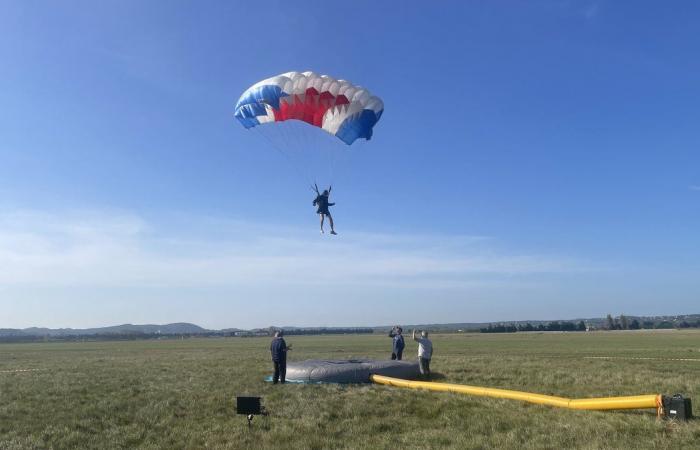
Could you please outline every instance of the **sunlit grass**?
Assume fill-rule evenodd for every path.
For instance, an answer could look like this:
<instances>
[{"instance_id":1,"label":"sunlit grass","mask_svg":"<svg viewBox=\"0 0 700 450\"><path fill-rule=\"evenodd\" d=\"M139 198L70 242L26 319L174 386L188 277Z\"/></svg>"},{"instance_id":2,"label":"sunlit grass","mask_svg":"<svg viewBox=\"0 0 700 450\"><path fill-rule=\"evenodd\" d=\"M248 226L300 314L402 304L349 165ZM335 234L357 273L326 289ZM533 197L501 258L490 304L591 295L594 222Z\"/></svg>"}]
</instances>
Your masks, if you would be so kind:
<instances>
[{"instance_id":1,"label":"sunlit grass","mask_svg":"<svg viewBox=\"0 0 700 450\"><path fill-rule=\"evenodd\" d=\"M151 341L24 344L0 344L0 448L399 448L692 448L700 442L700 421L673 425L656 419L654 411L589 412L564 410L511 401L365 385L272 385L263 381L270 371L268 339L231 338ZM493 335L436 335L433 367L442 381L505 388L570 397L588 397L680 392L700 401L700 361L668 361L673 358L700 359L700 331L673 331L658 333L572 333ZM391 340L381 335L289 337L287 342L295 344L290 360L316 358L389 357ZM235 395L260 395L271 416L256 418L249 430L244 417L234 415ZM650 360L618 359L587 359L591 356L636 357L658 358ZM411 341L405 354L412 358L417 351ZM29 372L9 372L18 369L42 369Z\"/></svg>"}]
</instances>

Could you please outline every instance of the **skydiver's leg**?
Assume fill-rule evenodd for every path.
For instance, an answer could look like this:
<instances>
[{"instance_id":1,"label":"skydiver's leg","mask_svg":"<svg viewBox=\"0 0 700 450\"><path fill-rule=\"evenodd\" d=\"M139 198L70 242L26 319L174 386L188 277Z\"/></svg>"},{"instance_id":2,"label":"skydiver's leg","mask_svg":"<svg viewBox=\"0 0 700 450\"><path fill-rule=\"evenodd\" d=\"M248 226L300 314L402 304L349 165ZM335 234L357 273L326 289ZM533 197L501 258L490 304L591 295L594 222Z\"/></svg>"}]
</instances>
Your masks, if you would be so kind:
<instances>
[{"instance_id":1,"label":"skydiver's leg","mask_svg":"<svg viewBox=\"0 0 700 450\"><path fill-rule=\"evenodd\" d=\"M327 215L328 217L331 228L331 234L337 234L334 229L334 224L333 219L330 213Z\"/></svg>"},{"instance_id":2,"label":"skydiver's leg","mask_svg":"<svg viewBox=\"0 0 700 450\"><path fill-rule=\"evenodd\" d=\"M319 214L320 220L320 232L323 233L324 233L324 228L323 230L324 224L324 214Z\"/></svg>"}]
</instances>

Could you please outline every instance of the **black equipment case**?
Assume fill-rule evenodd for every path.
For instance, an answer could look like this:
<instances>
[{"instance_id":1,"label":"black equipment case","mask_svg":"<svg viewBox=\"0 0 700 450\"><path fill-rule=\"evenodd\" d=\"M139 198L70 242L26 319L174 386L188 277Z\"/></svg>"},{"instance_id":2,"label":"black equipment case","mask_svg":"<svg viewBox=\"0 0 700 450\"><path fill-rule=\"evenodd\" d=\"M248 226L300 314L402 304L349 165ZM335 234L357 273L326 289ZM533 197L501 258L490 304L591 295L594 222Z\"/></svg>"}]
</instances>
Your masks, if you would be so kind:
<instances>
[{"instance_id":1,"label":"black equipment case","mask_svg":"<svg viewBox=\"0 0 700 450\"><path fill-rule=\"evenodd\" d=\"M691 398L685 398L680 394L676 394L672 396L663 396L662 399L663 414L665 418L683 420L689 420L693 417L692 412Z\"/></svg>"}]
</instances>

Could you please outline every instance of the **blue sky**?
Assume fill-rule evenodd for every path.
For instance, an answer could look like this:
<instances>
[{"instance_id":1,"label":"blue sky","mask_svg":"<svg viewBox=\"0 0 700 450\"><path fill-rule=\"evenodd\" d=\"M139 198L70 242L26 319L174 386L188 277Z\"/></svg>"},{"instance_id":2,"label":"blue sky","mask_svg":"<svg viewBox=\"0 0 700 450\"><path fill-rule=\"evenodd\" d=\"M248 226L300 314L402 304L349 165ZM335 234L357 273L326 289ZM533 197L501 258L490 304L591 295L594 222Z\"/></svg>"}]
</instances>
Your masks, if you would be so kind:
<instances>
[{"instance_id":1,"label":"blue sky","mask_svg":"<svg viewBox=\"0 0 700 450\"><path fill-rule=\"evenodd\" d=\"M211 328L280 325L358 325L572 318L613 314L697 313L700 302L700 83L699 5L695 2L572 1L403 3L398 9L393 2L77 2L41 3L16 1L0 3L0 300L0 327L83 327L122 323L189 321ZM237 97L254 82L290 70L312 70L359 83L384 99L386 109L371 141L353 147L333 190L339 237L319 236L309 189L289 163L257 134L243 129L232 116Z\"/></svg>"}]
</instances>

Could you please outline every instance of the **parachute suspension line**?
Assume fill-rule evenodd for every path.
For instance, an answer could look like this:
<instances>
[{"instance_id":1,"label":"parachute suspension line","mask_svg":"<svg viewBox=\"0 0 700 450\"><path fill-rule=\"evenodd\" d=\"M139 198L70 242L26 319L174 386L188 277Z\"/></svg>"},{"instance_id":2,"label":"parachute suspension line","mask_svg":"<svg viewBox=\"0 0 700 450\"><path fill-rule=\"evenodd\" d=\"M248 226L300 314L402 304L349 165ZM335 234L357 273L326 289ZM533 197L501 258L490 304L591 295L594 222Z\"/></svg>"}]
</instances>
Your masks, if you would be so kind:
<instances>
[{"instance_id":1,"label":"parachute suspension line","mask_svg":"<svg viewBox=\"0 0 700 450\"><path fill-rule=\"evenodd\" d=\"M320 133L316 133L314 137L317 150L318 157L324 161L323 164L325 182L330 185L333 181L332 174L332 167L329 162L329 158L331 155L333 150L332 146L327 145L328 143L326 139L329 136L325 130Z\"/></svg>"},{"instance_id":2,"label":"parachute suspension line","mask_svg":"<svg viewBox=\"0 0 700 450\"><path fill-rule=\"evenodd\" d=\"M307 184L312 181L333 184L337 181L337 176L346 170L338 170L338 163L349 155L347 146L336 137L323 131L313 129L306 124L293 120L287 120L273 127L273 124L262 124L254 128L256 133L266 140L274 150L281 154L294 169L299 177ZM323 185L323 189L328 187Z\"/></svg>"},{"instance_id":3,"label":"parachute suspension line","mask_svg":"<svg viewBox=\"0 0 700 450\"><path fill-rule=\"evenodd\" d=\"M261 131L260 127L253 127L252 130L254 130L257 134L263 138L268 141L272 148L282 155L289 163L293 165L290 156L283 150L281 148L275 140L269 135L262 131Z\"/></svg>"},{"instance_id":4,"label":"parachute suspension line","mask_svg":"<svg viewBox=\"0 0 700 450\"><path fill-rule=\"evenodd\" d=\"M270 143L271 146L284 157L287 161L294 169L299 177L304 181L308 181L307 177L299 168L294 162L290 156L283 150L280 147L272 138L263 132L259 128L261 127L253 127L252 129L256 131L257 134L261 136ZM277 128L276 126L271 128Z\"/></svg>"},{"instance_id":5,"label":"parachute suspension line","mask_svg":"<svg viewBox=\"0 0 700 450\"><path fill-rule=\"evenodd\" d=\"M281 124L284 132L287 138L287 142L293 143L292 146L297 153L302 153L304 145L303 141L302 130L299 130L298 124L295 124L293 120L289 120Z\"/></svg>"},{"instance_id":6,"label":"parachute suspension line","mask_svg":"<svg viewBox=\"0 0 700 450\"><path fill-rule=\"evenodd\" d=\"M334 167L333 165L334 161L333 161L335 154L336 149L332 146L329 146L329 150L327 153L326 151L327 168L329 180L329 183L333 183L335 181L334 178Z\"/></svg>"},{"instance_id":7,"label":"parachute suspension line","mask_svg":"<svg viewBox=\"0 0 700 450\"><path fill-rule=\"evenodd\" d=\"M303 167L305 175L307 181L315 180L318 174L311 174L311 167L306 167L303 163L315 157L315 149L310 144L311 141L310 134L316 135L307 129L307 124L301 122L296 120L288 120L281 123L279 128L282 128L282 132L285 140L288 144L292 151L296 160L300 161L300 165Z\"/></svg>"},{"instance_id":8,"label":"parachute suspension line","mask_svg":"<svg viewBox=\"0 0 700 450\"><path fill-rule=\"evenodd\" d=\"M332 153L330 166L331 168L331 177L334 182L341 179L347 171L348 165L351 161L351 154L347 145L341 142L336 139L333 151ZM360 144L359 140L353 145L357 146Z\"/></svg>"},{"instance_id":9,"label":"parachute suspension line","mask_svg":"<svg viewBox=\"0 0 700 450\"><path fill-rule=\"evenodd\" d=\"M311 162L315 156L316 149L314 148L312 138L317 130L309 130L307 124L299 122L292 125L297 129L295 129L295 134L298 144L298 148L303 161ZM309 177L316 181L318 174L313 172ZM313 165L309 165L307 169L313 171Z\"/></svg>"},{"instance_id":10,"label":"parachute suspension line","mask_svg":"<svg viewBox=\"0 0 700 450\"><path fill-rule=\"evenodd\" d=\"M317 130L320 132L314 133L309 133L307 136L309 144L308 150L311 158L318 162L315 166L316 170L320 172L313 175L316 177L320 177L323 183L327 182L328 178L326 156L327 149L321 144L320 137L327 132L324 130ZM321 187L325 189L326 185Z\"/></svg>"},{"instance_id":11,"label":"parachute suspension line","mask_svg":"<svg viewBox=\"0 0 700 450\"><path fill-rule=\"evenodd\" d=\"M311 130L307 129L307 124L295 120L287 121L288 128L288 132L291 138L296 151L298 160L302 166L308 180L316 181L317 175L313 169L313 164L309 164L310 160L309 157L313 157L313 149L309 149L309 133L317 130Z\"/></svg>"},{"instance_id":12,"label":"parachute suspension line","mask_svg":"<svg viewBox=\"0 0 700 450\"><path fill-rule=\"evenodd\" d=\"M313 136L317 130L309 129L309 125L299 122L290 125L296 129L293 130L298 144L299 153L302 153L302 157L304 161L309 161L309 156L313 157L314 150L315 150L311 144L312 143L311 136ZM312 174L311 177L315 179L316 174Z\"/></svg>"},{"instance_id":13,"label":"parachute suspension line","mask_svg":"<svg viewBox=\"0 0 700 450\"><path fill-rule=\"evenodd\" d=\"M348 161L346 165L343 169L348 172L350 172L353 166L353 163L357 164L357 160L362 156L367 149L367 143L366 139L361 141L357 142L359 144L357 149L355 149L352 153L348 151Z\"/></svg>"},{"instance_id":14,"label":"parachute suspension line","mask_svg":"<svg viewBox=\"0 0 700 450\"><path fill-rule=\"evenodd\" d=\"M308 180L328 182L328 166L329 168L328 158L329 146L324 144L323 139L331 137L323 130L319 130L312 127L307 124L297 120L289 120L281 124L281 128L284 128L285 140L294 151L294 158L298 159Z\"/></svg>"},{"instance_id":15,"label":"parachute suspension line","mask_svg":"<svg viewBox=\"0 0 700 450\"><path fill-rule=\"evenodd\" d=\"M307 167L304 167L303 163L305 160L303 157L303 130L300 130L296 123L292 120L288 120L281 123L279 127L275 127L282 137L284 143L288 143L293 160L296 161L295 167L303 173L304 181L309 182L314 178L310 173Z\"/></svg>"},{"instance_id":16,"label":"parachute suspension line","mask_svg":"<svg viewBox=\"0 0 700 450\"><path fill-rule=\"evenodd\" d=\"M334 181L341 178L342 173L342 169L346 163L343 159L346 155L348 149L346 144L338 142L336 138L336 145L332 155L331 168L331 174ZM341 170L335 170L339 168Z\"/></svg>"}]
</instances>

